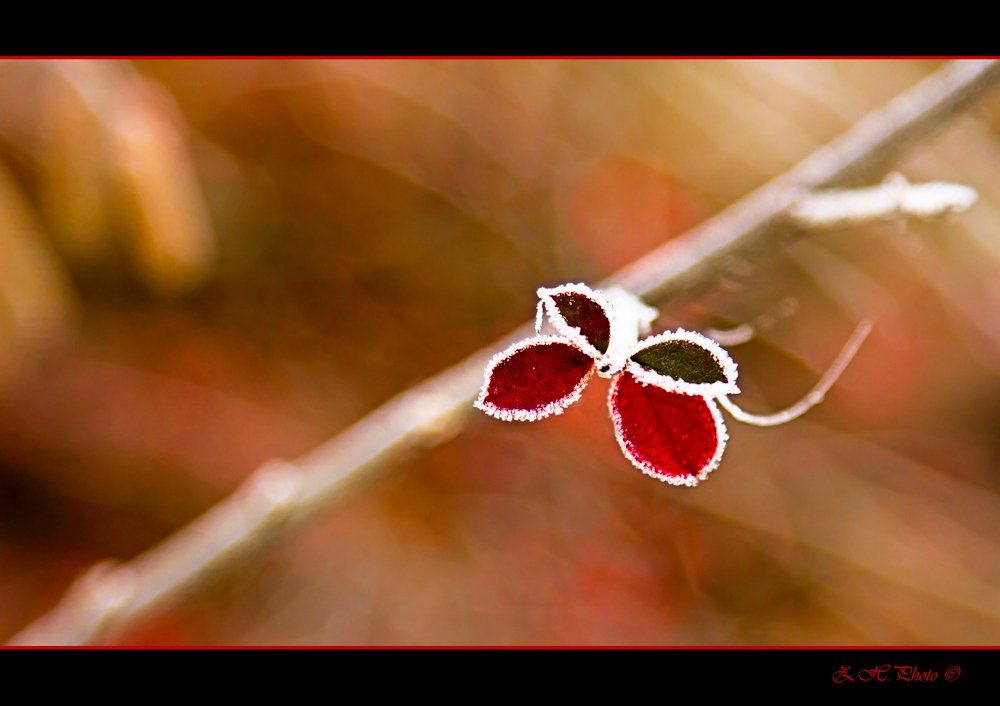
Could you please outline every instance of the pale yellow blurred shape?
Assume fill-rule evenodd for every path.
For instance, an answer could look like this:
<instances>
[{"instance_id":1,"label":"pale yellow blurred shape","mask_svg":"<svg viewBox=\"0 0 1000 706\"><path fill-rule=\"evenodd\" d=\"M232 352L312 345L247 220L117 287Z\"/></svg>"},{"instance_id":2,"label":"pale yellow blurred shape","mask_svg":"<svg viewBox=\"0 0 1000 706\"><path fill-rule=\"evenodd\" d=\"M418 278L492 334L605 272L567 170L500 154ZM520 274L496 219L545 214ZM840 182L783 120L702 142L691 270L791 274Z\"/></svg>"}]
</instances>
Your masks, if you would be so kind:
<instances>
[{"instance_id":1,"label":"pale yellow blurred shape","mask_svg":"<svg viewBox=\"0 0 1000 706\"><path fill-rule=\"evenodd\" d=\"M177 108L169 94L158 85L136 73L130 71L122 76L109 113L111 158L116 170L125 212L132 218L127 229L131 236L129 246L141 275L148 284L162 294L180 293L201 284L209 274L216 256L216 244L206 202L193 165L185 136L180 129L181 120L175 118Z\"/></svg>"},{"instance_id":2,"label":"pale yellow blurred shape","mask_svg":"<svg viewBox=\"0 0 1000 706\"><path fill-rule=\"evenodd\" d=\"M99 113L106 104L111 82L115 74L105 62L52 62L53 73L44 86L44 112L41 116L44 137L38 162L41 208L57 246L72 262L89 263L100 257L111 244L109 223L106 163L108 144Z\"/></svg>"},{"instance_id":3,"label":"pale yellow blurred shape","mask_svg":"<svg viewBox=\"0 0 1000 706\"><path fill-rule=\"evenodd\" d=\"M45 343L65 331L73 316L74 298L67 275L60 261L47 245L35 214L25 196L5 166L0 162L0 347L0 376L21 347Z\"/></svg>"}]
</instances>

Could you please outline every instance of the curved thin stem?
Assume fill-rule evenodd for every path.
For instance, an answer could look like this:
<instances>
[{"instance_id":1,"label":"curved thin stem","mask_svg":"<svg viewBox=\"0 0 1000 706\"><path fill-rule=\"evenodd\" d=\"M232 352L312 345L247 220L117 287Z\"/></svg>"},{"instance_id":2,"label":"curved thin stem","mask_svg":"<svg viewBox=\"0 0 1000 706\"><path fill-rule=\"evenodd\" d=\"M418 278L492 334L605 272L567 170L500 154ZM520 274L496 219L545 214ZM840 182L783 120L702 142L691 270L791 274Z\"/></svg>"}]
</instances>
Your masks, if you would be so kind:
<instances>
[{"instance_id":1,"label":"curved thin stem","mask_svg":"<svg viewBox=\"0 0 1000 706\"><path fill-rule=\"evenodd\" d=\"M726 329L717 329L713 328L705 330L704 334L711 339L723 346L727 347L745 344L753 339L756 334L756 329L752 324L744 323L732 328Z\"/></svg>"},{"instance_id":2,"label":"curved thin stem","mask_svg":"<svg viewBox=\"0 0 1000 706\"><path fill-rule=\"evenodd\" d=\"M717 398L721 406L738 421L757 426L774 426L783 424L798 418L823 401L826 394L852 360L871 331L874 323L870 318L860 322L834 361L814 387L800 400L786 409L771 414L763 415L753 414L742 409L724 395Z\"/></svg>"}]
</instances>

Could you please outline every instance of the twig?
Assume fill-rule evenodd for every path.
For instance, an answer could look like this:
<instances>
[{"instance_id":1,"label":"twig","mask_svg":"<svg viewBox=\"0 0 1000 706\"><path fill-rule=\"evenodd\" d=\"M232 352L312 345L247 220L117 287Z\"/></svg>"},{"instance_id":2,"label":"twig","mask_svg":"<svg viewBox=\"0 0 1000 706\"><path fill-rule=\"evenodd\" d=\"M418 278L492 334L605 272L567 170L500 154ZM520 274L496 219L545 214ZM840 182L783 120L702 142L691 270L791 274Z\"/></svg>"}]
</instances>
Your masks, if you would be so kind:
<instances>
[{"instance_id":1,"label":"twig","mask_svg":"<svg viewBox=\"0 0 1000 706\"><path fill-rule=\"evenodd\" d=\"M742 422L763 427L780 425L794 420L822 402L826 394L841 375L854 357L873 328L873 320L863 320L856 328L837 357L814 387L796 403L780 411L765 415L759 415L745 411L724 395L718 398L720 405L735 418Z\"/></svg>"},{"instance_id":2,"label":"twig","mask_svg":"<svg viewBox=\"0 0 1000 706\"><path fill-rule=\"evenodd\" d=\"M729 329L721 329L711 328L704 331L704 335L725 347L735 346L744 344L750 341L755 337L757 332L755 327L752 324L744 323Z\"/></svg>"},{"instance_id":3,"label":"twig","mask_svg":"<svg viewBox=\"0 0 1000 706\"><path fill-rule=\"evenodd\" d=\"M273 462L256 472L240 489L172 536L119 568L104 566L85 575L70 590L59 605L11 639L13 644L70 644L92 642L156 606L161 605L269 537L282 525L299 520L343 497L347 491L397 465L406 453L435 443L457 431L480 386L483 368L494 352L534 330L529 324L478 352L456 366L395 397L295 463ZM847 132L794 167L680 238L658 248L598 286L617 285L650 299L713 279L728 257L764 243L781 229L769 227L807 192L869 174L883 167L906 146L935 129L987 92L1000 78L1000 65L992 61L957 61L947 65L854 125Z\"/></svg>"},{"instance_id":4,"label":"twig","mask_svg":"<svg viewBox=\"0 0 1000 706\"><path fill-rule=\"evenodd\" d=\"M978 198L977 191L967 186L943 182L911 183L900 173L892 173L880 185L858 189L838 189L819 191L807 195L789 209L789 216L799 225L806 228L834 227L900 217L930 218L963 211L972 206Z\"/></svg>"},{"instance_id":5,"label":"twig","mask_svg":"<svg viewBox=\"0 0 1000 706\"><path fill-rule=\"evenodd\" d=\"M879 185L861 188L816 190L805 195L788 209L787 217L801 228L810 230L858 225L881 220L909 218L928 219L963 212L972 206L979 199L976 190L968 186L938 181L913 184L902 174L893 171ZM749 342L758 334L758 326L748 321L729 329L708 328L702 333L723 346L736 346ZM773 324L773 314L764 313L755 320L758 325ZM790 418L799 417L805 410ZM539 304L539 320L541 315L541 308Z\"/></svg>"}]
</instances>

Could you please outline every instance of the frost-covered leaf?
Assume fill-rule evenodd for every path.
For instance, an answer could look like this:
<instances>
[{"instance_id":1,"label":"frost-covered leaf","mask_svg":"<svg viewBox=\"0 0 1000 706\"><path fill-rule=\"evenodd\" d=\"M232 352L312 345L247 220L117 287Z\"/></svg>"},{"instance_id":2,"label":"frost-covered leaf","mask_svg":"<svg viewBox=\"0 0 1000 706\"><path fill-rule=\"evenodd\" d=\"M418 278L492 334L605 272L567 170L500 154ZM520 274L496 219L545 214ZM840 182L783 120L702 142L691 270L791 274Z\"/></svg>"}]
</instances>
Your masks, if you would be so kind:
<instances>
[{"instance_id":1,"label":"frost-covered leaf","mask_svg":"<svg viewBox=\"0 0 1000 706\"><path fill-rule=\"evenodd\" d=\"M666 390L654 385L646 385L627 371L613 378L609 396L609 409L614 425L616 437L625 456L645 474L671 484L694 486L719 465L728 436L720 413L714 402L701 396Z\"/></svg>"},{"instance_id":2,"label":"frost-covered leaf","mask_svg":"<svg viewBox=\"0 0 1000 706\"><path fill-rule=\"evenodd\" d=\"M631 356L627 369L641 381L671 390L710 397L740 392L736 385L737 369L729 355L714 341L696 333L680 329L644 339L637 344L635 352Z\"/></svg>"},{"instance_id":3,"label":"frost-covered leaf","mask_svg":"<svg viewBox=\"0 0 1000 706\"><path fill-rule=\"evenodd\" d=\"M560 413L579 398L594 369L594 360L573 343L560 337L538 336L517 343L495 356L486 369L485 380L475 406L493 417L507 421L532 421Z\"/></svg>"},{"instance_id":4,"label":"frost-covered leaf","mask_svg":"<svg viewBox=\"0 0 1000 706\"><path fill-rule=\"evenodd\" d=\"M579 344L582 349L597 358L608 351L611 333L611 314L610 305L601 293L582 284L567 284L554 288L539 288L538 295L544 304L550 320L557 331L571 340Z\"/></svg>"}]
</instances>

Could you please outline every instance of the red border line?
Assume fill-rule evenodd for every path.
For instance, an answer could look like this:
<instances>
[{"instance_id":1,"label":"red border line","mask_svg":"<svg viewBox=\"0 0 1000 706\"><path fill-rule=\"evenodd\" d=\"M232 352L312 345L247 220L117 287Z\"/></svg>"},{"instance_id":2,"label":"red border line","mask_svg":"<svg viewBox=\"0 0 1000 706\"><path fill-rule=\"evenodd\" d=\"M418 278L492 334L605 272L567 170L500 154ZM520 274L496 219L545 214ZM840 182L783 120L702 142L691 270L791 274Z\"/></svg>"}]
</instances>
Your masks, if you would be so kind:
<instances>
[{"instance_id":1,"label":"red border line","mask_svg":"<svg viewBox=\"0 0 1000 706\"><path fill-rule=\"evenodd\" d=\"M944 650L963 651L996 651L1000 646L936 646L918 645L862 646L838 645L818 646L814 645L800 646L753 645L719 646L691 645L687 646L613 645L604 646L542 645L513 646L509 645L305 645L158 645L18 646L0 645L0 650L190 650L198 651L229 650L245 651L252 650L289 650L293 651L314 650L363 650L367 651L388 650L421 650L442 651L465 650L485 651L494 650L517 650L532 651L555 650L582 651L610 650L621 651L677 651L681 650L700 651L812 651L835 650L879 651L905 650L918 651Z\"/></svg>"},{"instance_id":2,"label":"red border line","mask_svg":"<svg viewBox=\"0 0 1000 706\"><path fill-rule=\"evenodd\" d=\"M999 59L1000 55L547 55L543 54L535 55L264 55L0 55L1 60L231 60L443 60L447 61L470 60L617 60L623 61L646 60L892 60L954 60Z\"/></svg>"}]
</instances>

